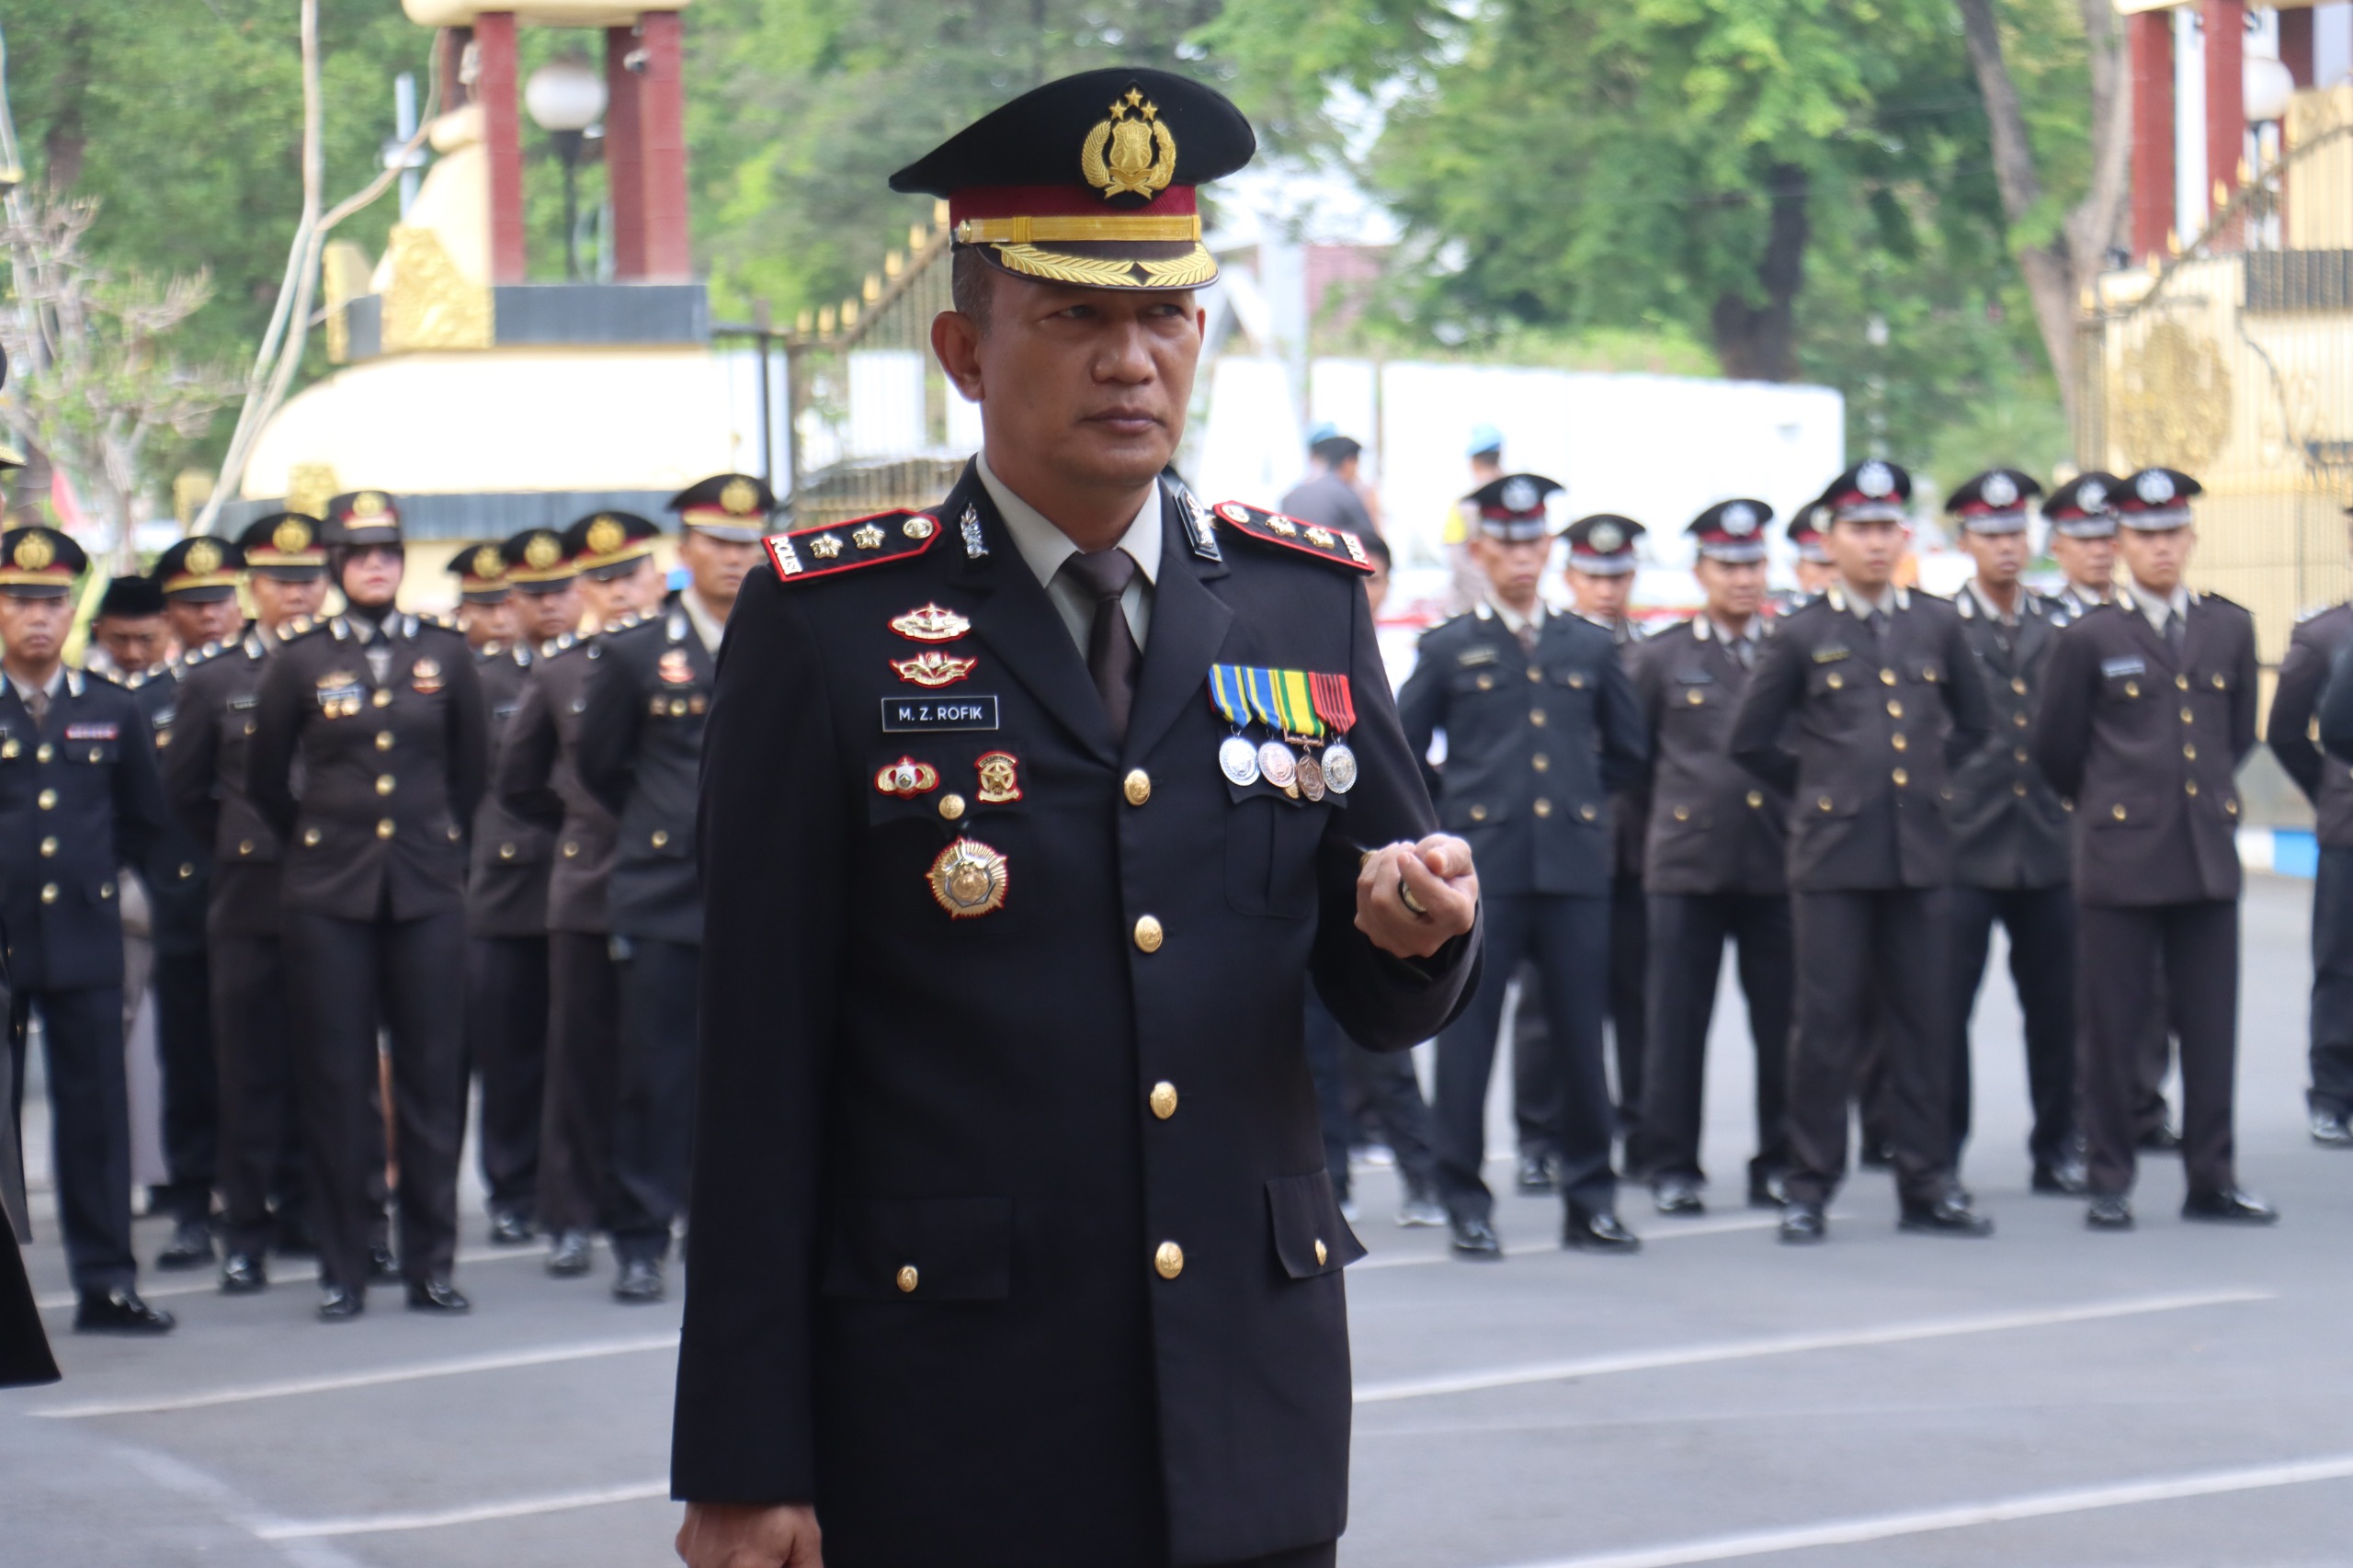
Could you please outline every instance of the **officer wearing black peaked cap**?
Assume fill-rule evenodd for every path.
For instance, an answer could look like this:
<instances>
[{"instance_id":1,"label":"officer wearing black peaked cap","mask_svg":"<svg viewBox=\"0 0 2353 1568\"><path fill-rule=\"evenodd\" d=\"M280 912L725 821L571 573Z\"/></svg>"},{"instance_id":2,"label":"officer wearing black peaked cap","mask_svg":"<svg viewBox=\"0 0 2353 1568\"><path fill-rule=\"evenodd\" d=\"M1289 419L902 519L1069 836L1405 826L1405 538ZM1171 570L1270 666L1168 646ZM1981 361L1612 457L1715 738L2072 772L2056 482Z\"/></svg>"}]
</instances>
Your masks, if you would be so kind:
<instances>
[{"instance_id":1,"label":"officer wearing black peaked cap","mask_svg":"<svg viewBox=\"0 0 2353 1568\"><path fill-rule=\"evenodd\" d=\"M985 449L937 509L801 527L773 538L729 619L702 768L703 1045L693 1209L694 1269L682 1340L672 1482L690 1506L679 1550L698 1568L805 1562L874 1562L1330 1564L1344 1523L1350 1397L1340 1267L1360 1255L1327 1177L1300 1030L1308 971L1348 1033L1368 1047L1402 1050L1444 1025L1476 974L1475 887L1465 846L1438 835L1381 675L1357 534L1227 501L1204 509L1159 479L1183 428L1214 259L1201 247L1194 187L1247 161L1250 128L1219 94L1165 72L1104 69L1048 85L988 115L892 180L949 199L957 309L935 319L933 347L961 395L980 402Z\"/></svg>"}]
</instances>

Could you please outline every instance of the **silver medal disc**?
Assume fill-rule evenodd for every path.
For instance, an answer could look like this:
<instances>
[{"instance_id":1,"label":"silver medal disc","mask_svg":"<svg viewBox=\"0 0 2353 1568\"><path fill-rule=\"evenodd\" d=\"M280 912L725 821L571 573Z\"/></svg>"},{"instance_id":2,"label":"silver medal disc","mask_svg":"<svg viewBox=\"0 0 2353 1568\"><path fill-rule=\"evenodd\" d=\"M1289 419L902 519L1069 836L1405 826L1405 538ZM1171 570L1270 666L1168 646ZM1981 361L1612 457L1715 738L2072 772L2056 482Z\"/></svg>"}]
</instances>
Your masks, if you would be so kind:
<instances>
[{"instance_id":1,"label":"silver medal disc","mask_svg":"<svg viewBox=\"0 0 2353 1568\"><path fill-rule=\"evenodd\" d=\"M1221 770L1231 782L1237 786L1247 786L1257 781L1260 776L1257 750L1243 736L1235 734L1225 738L1220 745L1218 755Z\"/></svg>"},{"instance_id":2,"label":"silver medal disc","mask_svg":"<svg viewBox=\"0 0 2353 1568\"><path fill-rule=\"evenodd\" d=\"M1292 753L1280 741L1269 739L1259 746L1256 754L1259 769L1268 782L1280 789L1290 789L1294 785L1296 778L1295 759Z\"/></svg>"},{"instance_id":3,"label":"silver medal disc","mask_svg":"<svg viewBox=\"0 0 2353 1568\"><path fill-rule=\"evenodd\" d=\"M1358 780L1358 764L1352 750L1343 742L1336 740L1325 748L1321 764L1325 786L1335 794L1347 794Z\"/></svg>"}]
</instances>

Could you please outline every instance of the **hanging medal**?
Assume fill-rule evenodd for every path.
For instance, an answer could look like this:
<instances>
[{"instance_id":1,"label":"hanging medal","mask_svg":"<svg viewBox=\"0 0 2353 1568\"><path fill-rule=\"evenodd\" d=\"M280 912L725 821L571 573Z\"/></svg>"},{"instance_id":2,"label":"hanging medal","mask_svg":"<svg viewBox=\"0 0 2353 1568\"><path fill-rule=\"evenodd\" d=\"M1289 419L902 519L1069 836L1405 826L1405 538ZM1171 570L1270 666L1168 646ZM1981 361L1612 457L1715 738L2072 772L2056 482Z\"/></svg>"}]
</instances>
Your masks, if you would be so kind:
<instances>
[{"instance_id":1,"label":"hanging medal","mask_svg":"<svg viewBox=\"0 0 2353 1568\"><path fill-rule=\"evenodd\" d=\"M1287 741L1298 747L1295 772L1300 790L1311 801L1322 801L1327 792L1324 770L1315 755L1324 730L1315 711L1309 676L1303 671L1281 670L1273 672L1275 697L1280 726Z\"/></svg>"},{"instance_id":2,"label":"hanging medal","mask_svg":"<svg viewBox=\"0 0 2353 1568\"><path fill-rule=\"evenodd\" d=\"M1279 733L1281 728L1276 688L1277 672L1266 668L1245 667L1240 669L1251 711L1268 731ZM1268 738L1256 748L1259 771L1267 781L1295 797L1299 791L1295 756L1279 739Z\"/></svg>"},{"instance_id":3,"label":"hanging medal","mask_svg":"<svg viewBox=\"0 0 2353 1568\"><path fill-rule=\"evenodd\" d=\"M1211 702L1233 728L1219 745L1218 757L1221 772L1236 787L1245 787L1257 781L1261 776L1258 750L1242 733L1251 721L1250 708L1238 665L1212 665L1209 680Z\"/></svg>"},{"instance_id":4,"label":"hanging medal","mask_svg":"<svg viewBox=\"0 0 2353 1568\"><path fill-rule=\"evenodd\" d=\"M1358 760L1344 738L1355 722L1352 689L1347 674L1312 674L1309 678L1314 710L1329 729L1333 737L1324 750L1321 766L1324 783L1333 793L1344 795L1353 789L1358 776Z\"/></svg>"}]
</instances>

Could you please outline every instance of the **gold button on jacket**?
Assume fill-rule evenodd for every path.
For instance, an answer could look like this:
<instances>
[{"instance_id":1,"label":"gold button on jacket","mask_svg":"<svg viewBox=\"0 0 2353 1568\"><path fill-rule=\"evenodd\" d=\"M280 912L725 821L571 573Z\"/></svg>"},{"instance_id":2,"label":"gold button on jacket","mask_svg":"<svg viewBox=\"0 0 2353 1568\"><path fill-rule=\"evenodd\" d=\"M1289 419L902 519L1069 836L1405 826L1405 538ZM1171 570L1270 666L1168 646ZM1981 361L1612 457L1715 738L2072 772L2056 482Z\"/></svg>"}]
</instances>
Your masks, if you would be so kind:
<instances>
[{"instance_id":1,"label":"gold button on jacket","mask_svg":"<svg viewBox=\"0 0 2353 1568\"><path fill-rule=\"evenodd\" d=\"M1152 794L1152 781L1148 773L1139 767L1128 773L1123 781L1123 793L1128 804L1139 807L1148 802Z\"/></svg>"},{"instance_id":2,"label":"gold button on jacket","mask_svg":"<svg viewBox=\"0 0 2353 1568\"><path fill-rule=\"evenodd\" d=\"M1173 1241L1165 1241L1154 1250L1154 1262L1157 1273L1165 1279L1175 1280L1181 1273L1186 1263L1182 1247Z\"/></svg>"},{"instance_id":3,"label":"gold button on jacket","mask_svg":"<svg viewBox=\"0 0 2353 1568\"><path fill-rule=\"evenodd\" d=\"M1149 1106L1154 1117L1162 1120L1168 1120L1177 1110L1179 1096L1176 1087L1171 1082L1163 1081L1154 1085L1149 1095Z\"/></svg>"},{"instance_id":4,"label":"gold button on jacket","mask_svg":"<svg viewBox=\"0 0 2353 1568\"><path fill-rule=\"evenodd\" d=\"M1164 930L1159 919L1146 914L1137 920L1133 928L1133 939L1136 947L1146 954L1155 953L1160 949L1165 939Z\"/></svg>"}]
</instances>

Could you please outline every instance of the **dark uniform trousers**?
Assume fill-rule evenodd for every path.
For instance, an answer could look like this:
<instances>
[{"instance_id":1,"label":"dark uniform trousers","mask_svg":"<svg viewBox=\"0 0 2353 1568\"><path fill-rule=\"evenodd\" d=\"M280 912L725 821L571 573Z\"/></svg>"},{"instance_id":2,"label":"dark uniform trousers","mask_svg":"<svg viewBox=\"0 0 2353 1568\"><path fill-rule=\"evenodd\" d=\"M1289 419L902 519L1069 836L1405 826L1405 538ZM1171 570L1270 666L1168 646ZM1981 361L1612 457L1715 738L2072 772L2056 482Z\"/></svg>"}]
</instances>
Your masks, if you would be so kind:
<instances>
[{"instance_id":1,"label":"dark uniform trousers","mask_svg":"<svg viewBox=\"0 0 2353 1568\"><path fill-rule=\"evenodd\" d=\"M1849 1106L1876 997L1887 1018L1887 1096L1898 1199L1908 1206L1936 1202L1954 1185L1946 979L1950 961L1949 883L1953 870L1945 770L1983 744L1990 727L1986 694L1951 604L1899 589L1878 627L1858 616L1842 591L1825 595L1790 616L1766 647L1731 731L1730 753L1765 780L1790 790L1793 800L1789 858L1798 980L1789 1076L1790 1199L1824 1204L1847 1171Z\"/></svg>"},{"instance_id":2,"label":"dark uniform trousers","mask_svg":"<svg viewBox=\"0 0 2353 1568\"><path fill-rule=\"evenodd\" d=\"M676 597L661 612L602 638L602 654L586 687L580 724L579 777L619 824L608 897L620 1002L620 1051L611 1155L615 1200L611 1227L615 1251L623 1257L665 1256L676 1221L684 1214L691 1166L698 988L703 915L694 846L700 757L715 664Z\"/></svg>"},{"instance_id":3,"label":"dark uniform trousers","mask_svg":"<svg viewBox=\"0 0 2353 1568\"><path fill-rule=\"evenodd\" d=\"M2310 1106L2315 1111L2341 1117L2353 1111L2353 758L2325 756L2312 733L2322 697L2343 650L2353 645L2353 603L2342 603L2302 619L2294 629L2279 673L2265 735L2268 746L2314 807L2320 854L2313 892L2311 940L2313 970L2309 1033Z\"/></svg>"},{"instance_id":4,"label":"dark uniform trousers","mask_svg":"<svg viewBox=\"0 0 2353 1568\"><path fill-rule=\"evenodd\" d=\"M550 960L547 936L474 936L466 939L464 1037L472 1066L481 1082L478 1131L481 1162L490 1207L495 1211L535 1212L540 1150L547 1036L550 1023Z\"/></svg>"},{"instance_id":5,"label":"dark uniform trousers","mask_svg":"<svg viewBox=\"0 0 2353 1568\"><path fill-rule=\"evenodd\" d=\"M2154 998L2160 997L2179 1048L2184 1096L2182 1153L2190 1190L2202 1193L2235 1186L2233 1111L2239 962L2237 903L2244 881L2234 837L2241 810L2234 772L2254 744L2257 672L2253 620L2244 608L2211 596L2190 597L2180 652L2158 635L2130 592L2067 626L2051 660L2048 692L2034 729L2034 757L2054 787L2074 799L2084 1120L2094 1192L2126 1193L2136 1173L2135 1133Z\"/></svg>"},{"instance_id":6,"label":"dark uniform trousers","mask_svg":"<svg viewBox=\"0 0 2353 1568\"><path fill-rule=\"evenodd\" d=\"M1652 741L1641 857L1647 887L1647 1026L1642 1105L1626 1149L1629 1166L1644 1179L1704 1178L1699 1161L1707 1045L1726 941L1734 941L1756 1062L1756 1150L1748 1166L1752 1186L1779 1176L1787 1165L1786 1086L1794 969L1791 920L1787 894L1788 796L1764 785L1728 754L1730 730L1749 681L1758 642L1730 645L1702 616L1639 643L1630 671Z\"/></svg>"},{"instance_id":7,"label":"dark uniform trousers","mask_svg":"<svg viewBox=\"0 0 2353 1568\"><path fill-rule=\"evenodd\" d=\"M10 681L0 681L0 913L17 1018L38 1016L43 1024L61 1227L74 1285L83 1292L131 1285L137 1274L131 1249L129 1112L123 1027L123 943L117 868L142 865L166 823L164 798L147 721L129 692L103 680L67 670L37 725ZM12 1030L16 1085L23 1082L23 1035Z\"/></svg>"},{"instance_id":8,"label":"dark uniform trousers","mask_svg":"<svg viewBox=\"0 0 2353 1568\"><path fill-rule=\"evenodd\" d=\"M311 1187L312 1219L324 1283L359 1291L368 1281L373 1171L381 1171L385 1146L369 1091L380 1081L380 1026L390 1044L400 1268L412 1285L450 1273L455 1258L457 1170L464 1127L465 835L485 784L487 739L481 690L464 639L441 626L395 612L379 629L344 616L288 640L267 663L258 695L248 789L284 845L282 937ZM301 795L293 792L296 761L302 765ZM381 676L368 653L383 653Z\"/></svg>"},{"instance_id":9,"label":"dark uniform trousers","mask_svg":"<svg viewBox=\"0 0 2353 1568\"><path fill-rule=\"evenodd\" d=\"M1994 719L1993 733L1954 773L1950 818L1955 844L1950 1023L1954 1074L1950 1105L1956 1149L1967 1141L1972 1110L1971 1019L1984 972L1992 926L1999 920L2009 937L2009 967L2023 1017L2029 1096L2034 1115L2028 1148L2036 1165L2054 1165L2067 1158L2075 1134L2076 1062L2075 932L2066 810L2032 760L2029 747L2032 719L2046 689L2049 662L2069 614L2064 605L2022 589L2014 618L2006 619L1970 585L1957 598L1965 639L1979 661Z\"/></svg>"},{"instance_id":10,"label":"dark uniform trousers","mask_svg":"<svg viewBox=\"0 0 2353 1568\"><path fill-rule=\"evenodd\" d=\"M610 1162L616 1100L620 1003L606 906L615 828L609 813L580 785L575 764L586 679L602 656L601 640L566 635L540 647L501 739L494 786L501 802L517 819L547 827L556 835L547 891L547 1030L540 1134L537 1209L540 1228L552 1233L608 1229L615 1198Z\"/></svg>"},{"instance_id":11,"label":"dark uniform trousers","mask_svg":"<svg viewBox=\"0 0 2353 1568\"><path fill-rule=\"evenodd\" d=\"M1445 771L1429 777L1444 828L1466 838L1480 869L1487 951L1472 1003L1439 1039L1434 1114L1441 1198L1458 1216L1485 1217L1493 1206L1483 1177L1485 1101L1507 985L1526 963L1533 963L1536 983L1522 994L1522 1015L1541 1011L1546 1035L1542 1051L1527 1052L1543 1073L1521 1093L1523 1106L1541 1106L1543 1152L1553 1158L1557 1187L1570 1202L1600 1209L1613 1201L1615 1116L1602 1050L1610 983L1611 878L1618 854L1610 795L1635 782L1648 753L1631 684L1608 631L1577 616L1549 613L1528 648L1487 605L1432 630L1422 641L1419 663L1397 699L1409 746L1424 756L1437 730L1448 734Z\"/></svg>"},{"instance_id":12,"label":"dark uniform trousers","mask_svg":"<svg viewBox=\"0 0 2353 1568\"><path fill-rule=\"evenodd\" d=\"M279 1224L303 1221L301 1196L309 1187L299 1158L289 1159L290 1147L300 1150L286 970L280 937L215 933L210 951L221 1089L219 1184L222 1195L223 1244L227 1251L258 1256L269 1246Z\"/></svg>"}]
</instances>

